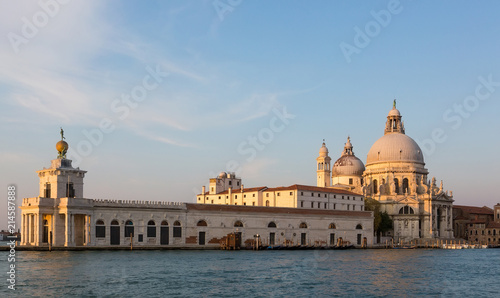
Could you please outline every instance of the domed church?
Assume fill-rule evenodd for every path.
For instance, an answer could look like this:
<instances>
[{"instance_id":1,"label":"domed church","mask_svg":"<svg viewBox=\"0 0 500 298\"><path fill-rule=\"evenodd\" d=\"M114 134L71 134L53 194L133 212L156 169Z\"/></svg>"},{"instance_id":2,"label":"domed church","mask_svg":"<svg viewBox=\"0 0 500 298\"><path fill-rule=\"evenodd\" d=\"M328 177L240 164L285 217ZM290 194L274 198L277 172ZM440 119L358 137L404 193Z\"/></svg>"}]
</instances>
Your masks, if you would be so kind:
<instances>
[{"instance_id":1,"label":"domed church","mask_svg":"<svg viewBox=\"0 0 500 298\"><path fill-rule=\"evenodd\" d=\"M334 164L331 173L331 185L329 177L330 159L325 143L321 147L318 161L318 186L342 188L361 194L366 198L378 200L381 204L381 212L386 211L393 220L393 229L388 236L393 236L395 240L409 241L418 238L453 238L452 221L452 192L444 191L442 180L438 187L434 177L429 181L422 151L416 142L405 134L405 129L402 117L394 102L393 107L388 114L383 136L373 144L367 156L366 167L354 154L350 138L348 138L341 156Z\"/></svg>"}]
</instances>

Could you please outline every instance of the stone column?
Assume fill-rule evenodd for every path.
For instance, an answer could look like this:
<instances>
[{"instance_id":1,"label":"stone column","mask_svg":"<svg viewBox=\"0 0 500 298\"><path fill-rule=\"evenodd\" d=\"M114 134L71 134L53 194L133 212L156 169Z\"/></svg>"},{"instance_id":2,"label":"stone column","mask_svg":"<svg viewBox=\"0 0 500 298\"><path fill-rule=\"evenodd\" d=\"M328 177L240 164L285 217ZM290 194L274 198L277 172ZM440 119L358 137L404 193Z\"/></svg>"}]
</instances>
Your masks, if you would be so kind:
<instances>
[{"instance_id":1,"label":"stone column","mask_svg":"<svg viewBox=\"0 0 500 298\"><path fill-rule=\"evenodd\" d=\"M39 245L39 224L38 226L39 220L39 214L35 213L33 216L34 230L33 229L34 246Z\"/></svg>"},{"instance_id":2,"label":"stone column","mask_svg":"<svg viewBox=\"0 0 500 298\"><path fill-rule=\"evenodd\" d=\"M86 218L86 245L88 245L94 242L91 239L92 235L91 230L92 225L91 224L91 215L87 215Z\"/></svg>"},{"instance_id":3,"label":"stone column","mask_svg":"<svg viewBox=\"0 0 500 298\"><path fill-rule=\"evenodd\" d=\"M65 246L69 246L70 242L70 214L68 211L65 215Z\"/></svg>"},{"instance_id":4,"label":"stone column","mask_svg":"<svg viewBox=\"0 0 500 298\"><path fill-rule=\"evenodd\" d=\"M30 244L31 240L31 227L30 229L31 221L31 214L26 214L26 241L25 239L26 244Z\"/></svg>"},{"instance_id":5,"label":"stone column","mask_svg":"<svg viewBox=\"0 0 500 298\"><path fill-rule=\"evenodd\" d=\"M26 241L25 242L26 234L25 227L26 223L25 214L22 214L21 219L21 245L25 245Z\"/></svg>"},{"instance_id":6,"label":"stone column","mask_svg":"<svg viewBox=\"0 0 500 298\"><path fill-rule=\"evenodd\" d=\"M58 244L57 241L56 229L57 227L57 215L55 211L54 211L52 215L51 225L52 239L52 244L53 246ZM50 235L49 233L49 237L50 238ZM49 241L51 240L49 239Z\"/></svg>"},{"instance_id":7,"label":"stone column","mask_svg":"<svg viewBox=\"0 0 500 298\"><path fill-rule=\"evenodd\" d=\"M38 219L37 224L38 222L38 228L37 233L38 237L37 245L42 245L43 241L43 231L44 227L43 222L43 214L40 212L38 215Z\"/></svg>"},{"instance_id":8,"label":"stone column","mask_svg":"<svg viewBox=\"0 0 500 298\"><path fill-rule=\"evenodd\" d=\"M70 223L71 228L70 233L70 242L72 245L73 247L75 244L75 214L71 214Z\"/></svg>"}]
</instances>

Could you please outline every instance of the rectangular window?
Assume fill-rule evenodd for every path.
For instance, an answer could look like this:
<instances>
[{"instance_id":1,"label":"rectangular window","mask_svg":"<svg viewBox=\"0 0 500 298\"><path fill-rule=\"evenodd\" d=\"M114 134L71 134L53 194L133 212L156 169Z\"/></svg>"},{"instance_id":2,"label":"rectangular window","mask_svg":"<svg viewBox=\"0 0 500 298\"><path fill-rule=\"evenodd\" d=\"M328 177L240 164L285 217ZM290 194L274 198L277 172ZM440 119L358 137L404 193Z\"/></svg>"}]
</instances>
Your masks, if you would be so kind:
<instances>
[{"instance_id":1,"label":"rectangular window","mask_svg":"<svg viewBox=\"0 0 500 298\"><path fill-rule=\"evenodd\" d=\"M75 191L74 193L73 183L67 183L66 186L66 197L73 198L75 197Z\"/></svg>"},{"instance_id":2,"label":"rectangular window","mask_svg":"<svg viewBox=\"0 0 500 298\"><path fill-rule=\"evenodd\" d=\"M336 199L336 195L334 195L334 199Z\"/></svg>"},{"instance_id":3,"label":"rectangular window","mask_svg":"<svg viewBox=\"0 0 500 298\"><path fill-rule=\"evenodd\" d=\"M327 194L325 194L324 197L327 198Z\"/></svg>"},{"instance_id":4,"label":"rectangular window","mask_svg":"<svg viewBox=\"0 0 500 298\"><path fill-rule=\"evenodd\" d=\"M269 197L269 193L266 193L266 197Z\"/></svg>"},{"instance_id":5,"label":"rectangular window","mask_svg":"<svg viewBox=\"0 0 500 298\"><path fill-rule=\"evenodd\" d=\"M242 197L246 198L246 194Z\"/></svg>"},{"instance_id":6,"label":"rectangular window","mask_svg":"<svg viewBox=\"0 0 500 298\"><path fill-rule=\"evenodd\" d=\"M154 226L148 226L147 229L147 237L156 237L156 227Z\"/></svg>"},{"instance_id":7,"label":"rectangular window","mask_svg":"<svg viewBox=\"0 0 500 298\"><path fill-rule=\"evenodd\" d=\"M301 207L304 207L304 201L301 201Z\"/></svg>"},{"instance_id":8,"label":"rectangular window","mask_svg":"<svg viewBox=\"0 0 500 298\"><path fill-rule=\"evenodd\" d=\"M303 192L301 192L301 196L303 196Z\"/></svg>"},{"instance_id":9,"label":"rectangular window","mask_svg":"<svg viewBox=\"0 0 500 298\"><path fill-rule=\"evenodd\" d=\"M361 245L362 234L357 234L357 244L360 245Z\"/></svg>"},{"instance_id":10,"label":"rectangular window","mask_svg":"<svg viewBox=\"0 0 500 298\"><path fill-rule=\"evenodd\" d=\"M333 204L333 208L335 211L336 208L336 204Z\"/></svg>"},{"instance_id":11,"label":"rectangular window","mask_svg":"<svg viewBox=\"0 0 500 298\"><path fill-rule=\"evenodd\" d=\"M231 186L232 185L232 181L229 181L229 185Z\"/></svg>"},{"instance_id":12,"label":"rectangular window","mask_svg":"<svg viewBox=\"0 0 500 298\"><path fill-rule=\"evenodd\" d=\"M280 196L280 193L278 191L277 196Z\"/></svg>"},{"instance_id":13,"label":"rectangular window","mask_svg":"<svg viewBox=\"0 0 500 298\"><path fill-rule=\"evenodd\" d=\"M252 202L252 206L255 206L255 202Z\"/></svg>"},{"instance_id":14,"label":"rectangular window","mask_svg":"<svg viewBox=\"0 0 500 298\"><path fill-rule=\"evenodd\" d=\"M293 192L290 192L290 196L294 195L293 194Z\"/></svg>"},{"instance_id":15,"label":"rectangular window","mask_svg":"<svg viewBox=\"0 0 500 298\"><path fill-rule=\"evenodd\" d=\"M173 237L179 238L182 237L182 227L178 226L174 226L173 229Z\"/></svg>"},{"instance_id":16,"label":"rectangular window","mask_svg":"<svg viewBox=\"0 0 500 298\"><path fill-rule=\"evenodd\" d=\"M349 210L349 205L347 203L347 210Z\"/></svg>"},{"instance_id":17,"label":"rectangular window","mask_svg":"<svg viewBox=\"0 0 500 298\"><path fill-rule=\"evenodd\" d=\"M311 208L315 207L314 206L314 202L311 202Z\"/></svg>"},{"instance_id":18,"label":"rectangular window","mask_svg":"<svg viewBox=\"0 0 500 298\"><path fill-rule=\"evenodd\" d=\"M327 203L324 203L324 209L327 209Z\"/></svg>"},{"instance_id":19,"label":"rectangular window","mask_svg":"<svg viewBox=\"0 0 500 298\"><path fill-rule=\"evenodd\" d=\"M138 237L138 242L143 242L143 234L139 234Z\"/></svg>"},{"instance_id":20,"label":"rectangular window","mask_svg":"<svg viewBox=\"0 0 500 298\"><path fill-rule=\"evenodd\" d=\"M318 208L321 208L321 204L322 203L318 202Z\"/></svg>"},{"instance_id":21,"label":"rectangular window","mask_svg":"<svg viewBox=\"0 0 500 298\"><path fill-rule=\"evenodd\" d=\"M352 208L353 212L355 209L355 205L353 205L353 210Z\"/></svg>"},{"instance_id":22,"label":"rectangular window","mask_svg":"<svg viewBox=\"0 0 500 298\"><path fill-rule=\"evenodd\" d=\"M211 200L212 205L214 202L214 200Z\"/></svg>"},{"instance_id":23,"label":"rectangular window","mask_svg":"<svg viewBox=\"0 0 500 298\"><path fill-rule=\"evenodd\" d=\"M246 206L246 202L245 202L242 204Z\"/></svg>"},{"instance_id":24,"label":"rectangular window","mask_svg":"<svg viewBox=\"0 0 500 298\"><path fill-rule=\"evenodd\" d=\"M254 197L255 197L255 194L251 195Z\"/></svg>"},{"instance_id":25,"label":"rectangular window","mask_svg":"<svg viewBox=\"0 0 500 298\"><path fill-rule=\"evenodd\" d=\"M50 198L51 196L51 185L50 183L46 183L45 188L45 196L46 198Z\"/></svg>"},{"instance_id":26,"label":"rectangular window","mask_svg":"<svg viewBox=\"0 0 500 298\"><path fill-rule=\"evenodd\" d=\"M353 183L353 178L349 178L349 185L352 185Z\"/></svg>"},{"instance_id":27,"label":"rectangular window","mask_svg":"<svg viewBox=\"0 0 500 298\"><path fill-rule=\"evenodd\" d=\"M105 226L96 226L96 238L105 238Z\"/></svg>"},{"instance_id":28,"label":"rectangular window","mask_svg":"<svg viewBox=\"0 0 500 298\"><path fill-rule=\"evenodd\" d=\"M271 246L275 245L275 233L270 233L269 241L269 245L271 245Z\"/></svg>"},{"instance_id":29,"label":"rectangular window","mask_svg":"<svg viewBox=\"0 0 500 298\"><path fill-rule=\"evenodd\" d=\"M322 196L320 195L322 194L318 193L318 197Z\"/></svg>"}]
</instances>

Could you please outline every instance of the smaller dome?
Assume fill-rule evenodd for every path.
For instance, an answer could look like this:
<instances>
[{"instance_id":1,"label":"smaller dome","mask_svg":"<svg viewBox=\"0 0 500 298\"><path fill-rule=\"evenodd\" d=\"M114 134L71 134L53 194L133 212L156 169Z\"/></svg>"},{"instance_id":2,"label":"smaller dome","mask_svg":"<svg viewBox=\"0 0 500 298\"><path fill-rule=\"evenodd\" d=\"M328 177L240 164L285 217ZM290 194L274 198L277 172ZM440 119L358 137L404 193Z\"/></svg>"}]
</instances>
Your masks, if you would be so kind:
<instances>
[{"instance_id":1,"label":"smaller dome","mask_svg":"<svg viewBox=\"0 0 500 298\"><path fill-rule=\"evenodd\" d=\"M362 176L365 170L365 166L364 166L363 162L353 155L344 155L337 160L334 164L332 168L333 176Z\"/></svg>"},{"instance_id":2,"label":"smaller dome","mask_svg":"<svg viewBox=\"0 0 500 298\"><path fill-rule=\"evenodd\" d=\"M327 147L326 146L324 142L323 142L322 146L319 151L319 155L322 156L327 156L329 152Z\"/></svg>"},{"instance_id":3,"label":"smaller dome","mask_svg":"<svg viewBox=\"0 0 500 298\"><path fill-rule=\"evenodd\" d=\"M390 110L390 111L388 115L389 116L401 116L400 112L399 111L399 110L394 107Z\"/></svg>"},{"instance_id":4,"label":"smaller dome","mask_svg":"<svg viewBox=\"0 0 500 298\"><path fill-rule=\"evenodd\" d=\"M60 141L56 144L56 148L59 153L61 153L68 150L69 146L67 142L62 140Z\"/></svg>"},{"instance_id":5,"label":"smaller dome","mask_svg":"<svg viewBox=\"0 0 500 298\"><path fill-rule=\"evenodd\" d=\"M226 178L227 177L227 173L225 172L221 172L218 176L218 178Z\"/></svg>"}]
</instances>

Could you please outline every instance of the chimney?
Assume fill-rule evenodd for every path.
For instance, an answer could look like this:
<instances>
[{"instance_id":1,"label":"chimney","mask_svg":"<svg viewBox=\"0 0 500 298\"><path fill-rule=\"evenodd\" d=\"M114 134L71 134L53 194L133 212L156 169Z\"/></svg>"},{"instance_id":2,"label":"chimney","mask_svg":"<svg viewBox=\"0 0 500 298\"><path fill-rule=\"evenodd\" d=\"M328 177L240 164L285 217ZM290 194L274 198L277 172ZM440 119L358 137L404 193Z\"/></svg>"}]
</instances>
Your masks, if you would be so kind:
<instances>
[{"instance_id":1,"label":"chimney","mask_svg":"<svg viewBox=\"0 0 500 298\"><path fill-rule=\"evenodd\" d=\"M202 194L204 195L206 191L205 186L202 186Z\"/></svg>"}]
</instances>

